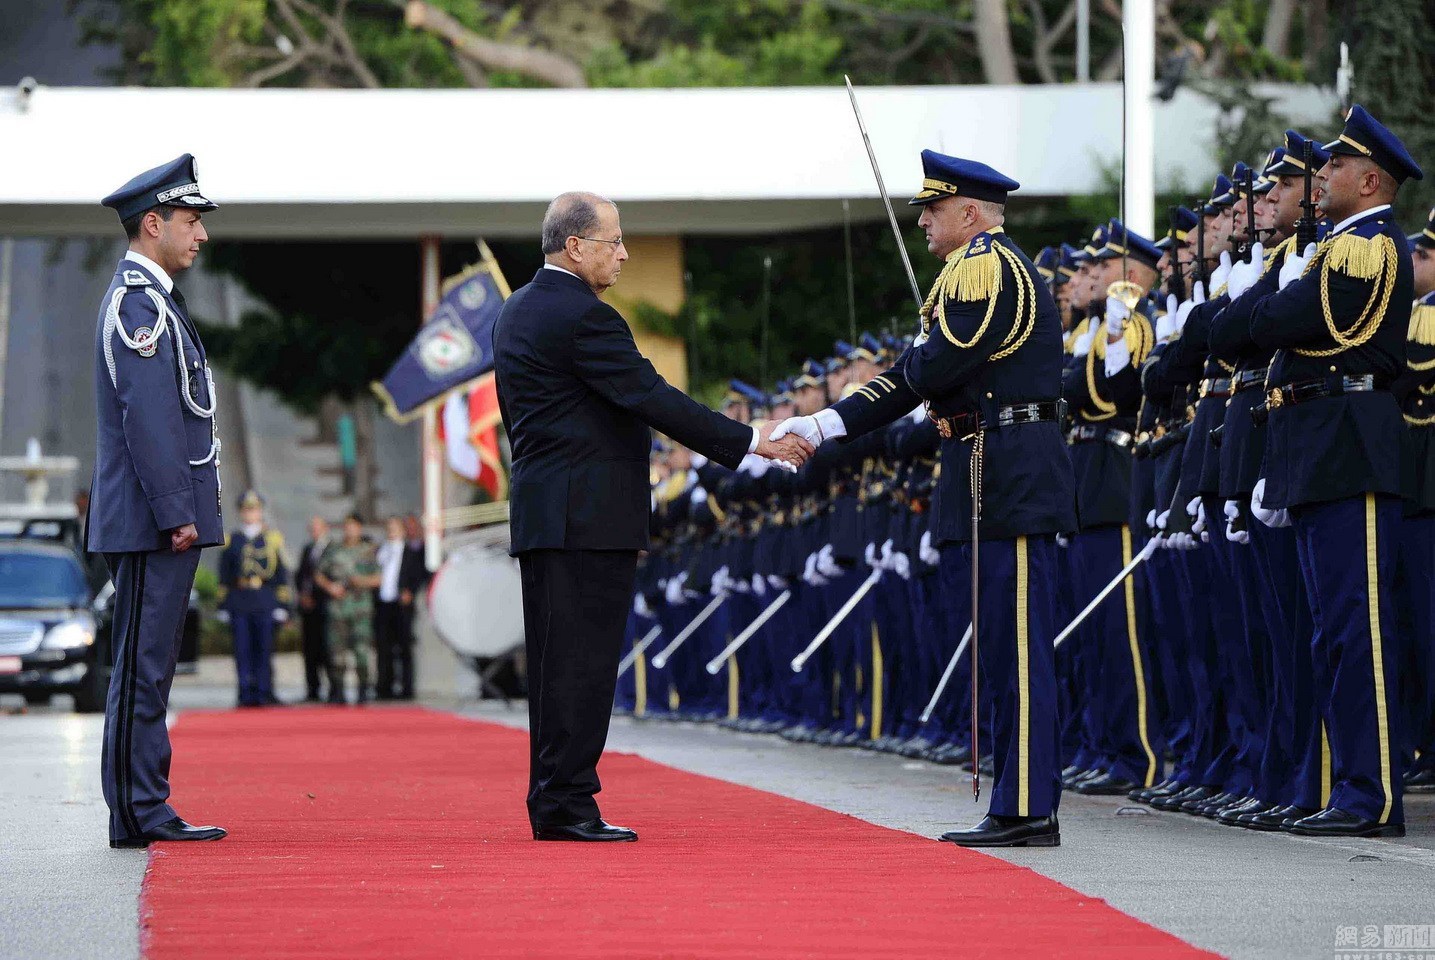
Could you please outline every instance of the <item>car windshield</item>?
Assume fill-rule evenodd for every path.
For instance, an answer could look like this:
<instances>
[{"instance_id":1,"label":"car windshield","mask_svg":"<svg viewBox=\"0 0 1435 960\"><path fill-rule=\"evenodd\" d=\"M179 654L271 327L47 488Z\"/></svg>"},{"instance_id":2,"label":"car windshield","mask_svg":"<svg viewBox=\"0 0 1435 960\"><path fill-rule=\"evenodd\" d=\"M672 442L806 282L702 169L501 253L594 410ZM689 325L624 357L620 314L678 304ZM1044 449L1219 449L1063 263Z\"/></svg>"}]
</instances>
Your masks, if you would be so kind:
<instances>
[{"instance_id":1,"label":"car windshield","mask_svg":"<svg viewBox=\"0 0 1435 960\"><path fill-rule=\"evenodd\" d=\"M0 608L18 608L84 605L87 593L86 582L77 561L65 556L53 554L33 554L9 550L0 552Z\"/></svg>"}]
</instances>

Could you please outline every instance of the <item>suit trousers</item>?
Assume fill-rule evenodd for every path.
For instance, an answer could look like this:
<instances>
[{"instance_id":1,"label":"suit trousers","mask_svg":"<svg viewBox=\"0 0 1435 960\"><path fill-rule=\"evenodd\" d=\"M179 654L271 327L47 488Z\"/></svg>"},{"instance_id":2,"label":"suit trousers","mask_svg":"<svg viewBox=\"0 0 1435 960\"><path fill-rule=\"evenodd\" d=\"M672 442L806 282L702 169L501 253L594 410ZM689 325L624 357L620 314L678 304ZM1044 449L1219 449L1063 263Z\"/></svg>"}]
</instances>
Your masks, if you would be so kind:
<instances>
[{"instance_id":1,"label":"suit trousers","mask_svg":"<svg viewBox=\"0 0 1435 960\"><path fill-rule=\"evenodd\" d=\"M636 578L637 551L535 550L519 554L525 623L530 731L530 778L527 806L533 825L571 825L600 816L594 796L602 789L596 768L606 742L625 625Z\"/></svg>"},{"instance_id":2,"label":"suit trousers","mask_svg":"<svg viewBox=\"0 0 1435 960\"><path fill-rule=\"evenodd\" d=\"M376 664L376 696L380 699L401 698L410 699L414 696L413 657L412 607L396 602L378 601L375 606L374 636Z\"/></svg>"},{"instance_id":3,"label":"suit trousers","mask_svg":"<svg viewBox=\"0 0 1435 960\"><path fill-rule=\"evenodd\" d=\"M300 616L303 660L304 664L307 698L318 699L320 694L321 679L327 675L329 667L329 654L327 640L327 613L322 607L300 612Z\"/></svg>"},{"instance_id":4,"label":"suit trousers","mask_svg":"<svg viewBox=\"0 0 1435 960\"><path fill-rule=\"evenodd\" d=\"M202 551L194 548L179 554L166 549L151 552L106 554L115 589L112 649L114 660L106 704L101 770L103 794L110 811L110 839L119 840L135 837L177 816L168 803L171 745L166 724L167 707L191 588Z\"/></svg>"}]
</instances>

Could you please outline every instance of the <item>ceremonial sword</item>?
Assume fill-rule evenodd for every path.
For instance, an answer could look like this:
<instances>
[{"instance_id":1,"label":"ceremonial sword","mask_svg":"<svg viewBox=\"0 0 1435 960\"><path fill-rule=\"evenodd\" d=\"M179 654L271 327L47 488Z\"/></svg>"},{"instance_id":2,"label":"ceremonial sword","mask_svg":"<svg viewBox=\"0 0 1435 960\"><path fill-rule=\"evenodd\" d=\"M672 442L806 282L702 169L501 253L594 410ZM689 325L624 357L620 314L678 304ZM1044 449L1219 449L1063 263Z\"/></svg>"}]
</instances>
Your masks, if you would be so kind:
<instances>
[{"instance_id":1,"label":"ceremonial sword","mask_svg":"<svg viewBox=\"0 0 1435 960\"><path fill-rule=\"evenodd\" d=\"M1053 647L1058 648L1094 610L1097 606L1145 561L1153 554L1160 542L1160 536L1155 536L1150 539L1139 553L1118 573L1116 577L1101 590L1067 627L1060 632L1053 642Z\"/></svg>"},{"instance_id":2,"label":"ceremonial sword","mask_svg":"<svg viewBox=\"0 0 1435 960\"><path fill-rule=\"evenodd\" d=\"M867 594L880 578L882 571L875 568L872 573L844 604L807 647L804 651L792 660L790 666L794 672L800 672L810 658L850 613L860 600Z\"/></svg>"},{"instance_id":3,"label":"ceremonial sword","mask_svg":"<svg viewBox=\"0 0 1435 960\"><path fill-rule=\"evenodd\" d=\"M843 75L847 90L877 184L881 198L884 203L900 256L918 309L922 306L923 300L898 222L883 179L867 128L861 114L850 77Z\"/></svg>"},{"instance_id":4,"label":"ceremonial sword","mask_svg":"<svg viewBox=\"0 0 1435 960\"><path fill-rule=\"evenodd\" d=\"M736 653L757 631L772 616L791 598L791 589L784 591L740 634L717 656L706 665L706 671L711 675L716 675L722 664Z\"/></svg>"},{"instance_id":5,"label":"ceremonial sword","mask_svg":"<svg viewBox=\"0 0 1435 960\"><path fill-rule=\"evenodd\" d=\"M620 679L628 669L630 669L637 659L657 637L662 631L661 625L655 625L643 638L633 645L632 649L628 652L620 662L617 675Z\"/></svg>"},{"instance_id":6,"label":"ceremonial sword","mask_svg":"<svg viewBox=\"0 0 1435 960\"><path fill-rule=\"evenodd\" d=\"M706 621L730 595L725 591L717 594L707 606L692 619L673 641L653 658L653 666L658 669L662 669L674 651L683 644L702 623Z\"/></svg>"},{"instance_id":7,"label":"ceremonial sword","mask_svg":"<svg viewBox=\"0 0 1435 960\"><path fill-rule=\"evenodd\" d=\"M952 676L959 660L972 638L973 629L970 623L956 650L950 659L936 688L926 707L920 716L919 723L924 724L928 722L933 712Z\"/></svg>"}]
</instances>

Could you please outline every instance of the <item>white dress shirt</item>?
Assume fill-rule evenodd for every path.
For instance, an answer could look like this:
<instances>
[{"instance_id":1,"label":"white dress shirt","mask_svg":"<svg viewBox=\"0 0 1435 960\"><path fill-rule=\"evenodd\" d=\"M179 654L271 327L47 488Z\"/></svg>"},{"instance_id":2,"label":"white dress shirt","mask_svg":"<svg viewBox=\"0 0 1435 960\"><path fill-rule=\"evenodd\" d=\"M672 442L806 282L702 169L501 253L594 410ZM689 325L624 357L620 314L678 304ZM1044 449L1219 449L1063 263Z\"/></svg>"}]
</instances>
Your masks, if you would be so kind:
<instances>
[{"instance_id":1,"label":"white dress shirt","mask_svg":"<svg viewBox=\"0 0 1435 960\"><path fill-rule=\"evenodd\" d=\"M166 271L153 261L145 256L133 250L128 250L123 259L134 262L144 267L153 274L160 283L166 293L172 292L174 284L173 280Z\"/></svg>"},{"instance_id":2,"label":"white dress shirt","mask_svg":"<svg viewBox=\"0 0 1435 960\"><path fill-rule=\"evenodd\" d=\"M378 548L377 555L381 576L378 598L381 602L390 603L399 602L399 578L406 545L404 540L387 540Z\"/></svg>"}]
</instances>

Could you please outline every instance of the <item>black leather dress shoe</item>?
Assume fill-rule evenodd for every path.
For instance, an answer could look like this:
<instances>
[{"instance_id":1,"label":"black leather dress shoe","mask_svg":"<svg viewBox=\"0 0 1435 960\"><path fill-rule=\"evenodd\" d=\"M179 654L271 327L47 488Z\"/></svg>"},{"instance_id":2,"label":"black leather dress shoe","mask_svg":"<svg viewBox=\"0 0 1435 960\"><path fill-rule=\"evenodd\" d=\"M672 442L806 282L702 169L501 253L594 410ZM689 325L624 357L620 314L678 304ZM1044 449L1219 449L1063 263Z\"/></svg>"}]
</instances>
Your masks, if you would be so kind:
<instances>
[{"instance_id":1,"label":"black leather dress shoe","mask_svg":"<svg viewBox=\"0 0 1435 960\"><path fill-rule=\"evenodd\" d=\"M1226 825L1236 826L1240 825L1240 820L1244 815L1262 812L1272 808L1272 804L1255 797L1251 797L1241 803L1229 805L1220 809L1214 817L1217 821Z\"/></svg>"},{"instance_id":2,"label":"black leather dress shoe","mask_svg":"<svg viewBox=\"0 0 1435 960\"><path fill-rule=\"evenodd\" d=\"M1182 804L1190 800L1203 800L1208 799L1216 794L1216 789L1196 784L1177 793L1162 797L1153 798L1151 805L1157 809L1174 811L1181 809Z\"/></svg>"},{"instance_id":3,"label":"black leather dress shoe","mask_svg":"<svg viewBox=\"0 0 1435 960\"><path fill-rule=\"evenodd\" d=\"M965 847L1060 847L1059 825L1056 816L1032 817L1004 816L989 814L973 828L945 833L938 839Z\"/></svg>"},{"instance_id":4,"label":"black leather dress shoe","mask_svg":"<svg viewBox=\"0 0 1435 960\"><path fill-rule=\"evenodd\" d=\"M226 829L215 826L192 826L177 816L138 836L110 840L110 847L116 849L143 848L154 842L183 841L209 841L221 839L228 835Z\"/></svg>"},{"instance_id":5,"label":"black leather dress shoe","mask_svg":"<svg viewBox=\"0 0 1435 960\"><path fill-rule=\"evenodd\" d=\"M1064 789L1073 789L1081 783L1089 780L1107 776L1107 771L1101 768L1092 768L1082 771L1080 771L1070 777L1064 777L1061 782Z\"/></svg>"},{"instance_id":6,"label":"black leather dress shoe","mask_svg":"<svg viewBox=\"0 0 1435 960\"><path fill-rule=\"evenodd\" d=\"M1404 776L1404 787L1406 791L1415 792L1428 792L1435 791L1435 767L1412 772Z\"/></svg>"},{"instance_id":7,"label":"black leather dress shoe","mask_svg":"<svg viewBox=\"0 0 1435 960\"><path fill-rule=\"evenodd\" d=\"M636 832L630 829L608 824L600 818L590 820L570 825L533 825L534 840L553 841L600 842L631 842L639 840Z\"/></svg>"},{"instance_id":8,"label":"black leather dress shoe","mask_svg":"<svg viewBox=\"0 0 1435 960\"><path fill-rule=\"evenodd\" d=\"M1137 787L1136 783L1115 776L1109 773L1098 777L1086 779L1076 783L1072 789L1079 794L1098 796L1116 796L1128 794Z\"/></svg>"},{"instance_id":9,"label":"black leather dress shoe","mask_svg":"<svg viewBox=\"0 0 1435 960\"><path fill-rule=\"evenodd\" d=\"M1287 806L1278 804L1263 810L1258 810L1240 815L1235 821L1235 825L1243 828L1266 832L1279 830L1281 822L1285 819Z\"/></svg>"},{"instance_id":10,"label":"black leather dress shoe","mask_svg":"<svg viewBox=\"0 0 1435 960\"><path fill-rule=\"evenodd\" d=\"M1330 807L1310 816L1297 821L1289 832L1300 836L1404 837L1406 832L1404 823L1381 823L1361 818L1337 808Z\"/></svg>"},{"instance_id":11,"label":"black leather dress shoe","mask_svg":"<svg viewBox=\"0 0 1435 960\"><path fill-rule=\"evenodd\" d=\"M1128 798L1136 802L1147 803L1156 796L1168 794L1184 788L1173 779L1168 778L1150 787L1137 787L1128 792Z\"/></svg>"},{"instance_id":12,"label":"black leather dress shoe","mask_svg":"<svg viewBox=\"0 0 1435 960\"><path fill-rule=\"evenodd\" d=\"M1282 819L1278 827L1281 830L1289 832L1298 821L1320 812L1320 808L1305 808L1292 805L1279 811L1282 815Z\"/></svg>"}]
</instances>

